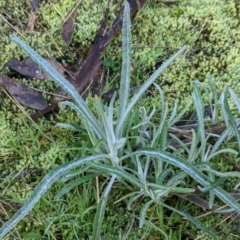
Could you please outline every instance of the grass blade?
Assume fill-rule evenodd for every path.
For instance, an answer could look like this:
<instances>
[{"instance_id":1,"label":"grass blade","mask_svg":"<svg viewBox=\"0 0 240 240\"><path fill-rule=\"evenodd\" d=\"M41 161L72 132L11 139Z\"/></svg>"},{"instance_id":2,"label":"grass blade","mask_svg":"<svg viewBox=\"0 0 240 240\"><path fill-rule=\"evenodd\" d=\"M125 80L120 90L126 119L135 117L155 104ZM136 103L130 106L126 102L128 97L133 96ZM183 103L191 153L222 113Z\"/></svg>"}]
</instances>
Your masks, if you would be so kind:
<instances>
[{"instance_id":1,"label":"grass blade","mask_svg":"<svg viewBox=\"0 0 240 240\"><path fill-rule=\"evenodd\" d=\"M155 230L156 231L161 233L159 234L162 234L165 238L165 240L169 240L169 238L166 232L162 231L164 230L162 229L159 227L158 227L150 221L145 219L144 221L144 225L145 225L150 228ZM146 238L141 238L144 239Z\"/></svg>"},{"instance_id":2,"label":"grass blade","mask_svg":"<svg viewBox=\"0 0 240 240\"><path fill-rule=\"evenodd\" d=\"M178 210L167 205L163 203L162 204L163 206L171 210L172 211L177 213L182 216L186 218L194 224L200 229L207 233L215 240L217 239L215 234L212 232L207 228L199 221L197 219L186 213Z\"/></svg>"}]
</instances>

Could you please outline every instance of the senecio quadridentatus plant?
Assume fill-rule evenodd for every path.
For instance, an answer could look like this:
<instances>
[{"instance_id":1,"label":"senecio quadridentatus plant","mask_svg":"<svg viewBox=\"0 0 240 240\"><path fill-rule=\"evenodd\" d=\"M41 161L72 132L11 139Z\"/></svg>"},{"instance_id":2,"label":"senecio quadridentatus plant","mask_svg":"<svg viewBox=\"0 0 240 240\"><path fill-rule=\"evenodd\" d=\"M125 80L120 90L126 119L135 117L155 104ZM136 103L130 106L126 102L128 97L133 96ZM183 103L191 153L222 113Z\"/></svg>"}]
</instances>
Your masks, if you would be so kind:
<instances>
[{"instance_id":1,"label":"senecio quadridentatus plant","mask_svg":"<svg viewBox=\"0 0 240 240\"><path fill-rule=\"evenodd\" d=\"M18 37L11 35L11 39L21 48L49 75L55 80L62 89L68 93L73 101L61 102L60 107L68 106L75 110L80 116L93 145L97 146L94 155L89 156L66 163L54 169L43 178L26 204L21 207L13 217L0 228L0 238L2 238L16 226L20 220L24 218L39 200L44 193L57 181L71 170L85 164L96 170L108 175L110 179L101 196L95 217L93 227L92 239L99 239L101 232L101 226L108 197L115 181L119 179L128 183L139 190L132 194L130 202L134 201L140 196L149 196L150 200L143 207L140 214L140 228L144 224L147 210L151 204L159 204L183 216L200 228L215 238L215 235L200 222L188 214L166 204L162 200L162 196L166 197L171 193L181 193L185 194L192 193L194 189L181 186L183 174L196 181L202 191L208 191L213 202L214 195L221 200L233 211L240 213L240 206L235 199L219 186L221 181L215 179L218 173L207 166L203 171L203 165L194 164L194 160L187 161L173 152L167 151L168 128L182 116L186 110L177 115L177 102L170 116L167 120L168 109L163 97L163 93L160 87L155 84L160 94L161 102L160 126L153 128L152 139L147 131L147 126L151 127L150 121L154 111L148 116L145 108L141 107L140 121L131 125L133 121L134 107L146 91L166 68L181 54L185 51L185 46L172 56L160 66L130 99L130 62L131 38L130 7L126 0L123 15L122 39L123 57L119 95L119 105L115 107L115 93L108 107L99 98L95 97L97 117L93 114L75 88L65 79L46 61ZM227 100L228 88L226 88L223 102L231 123L224 133L216 143L214 151L206 150L206 137L204 133L204 107L197 83L193 83L193 100L196 107L199 121L197 131L193 130L193 141L190 149L186 148L187 153L195 159L200 157L206 163L205 152L214 157L217 153L217 148L234 128L239 143L238 129L229 111ZM131 144L128 133L137 129L139 130L136 137L135 147ZM175 175L165 184L164 180L173 170L168 166L173 166L179 170L179 174ZM148 177L150 166L153 166L155 179L151 182ZM74 125L62 124L57 125L71 129ZM224 151L237 154L237 150L227 149ZM236 97L235 101L240 109L239 99ZM159 229L160 233L168 239L167 235ZM164 164L169 167L164 168ZM240 176L234 172L235 176ZM149 144L144 144L149 141Z\"/></svg>"}]
</instances>

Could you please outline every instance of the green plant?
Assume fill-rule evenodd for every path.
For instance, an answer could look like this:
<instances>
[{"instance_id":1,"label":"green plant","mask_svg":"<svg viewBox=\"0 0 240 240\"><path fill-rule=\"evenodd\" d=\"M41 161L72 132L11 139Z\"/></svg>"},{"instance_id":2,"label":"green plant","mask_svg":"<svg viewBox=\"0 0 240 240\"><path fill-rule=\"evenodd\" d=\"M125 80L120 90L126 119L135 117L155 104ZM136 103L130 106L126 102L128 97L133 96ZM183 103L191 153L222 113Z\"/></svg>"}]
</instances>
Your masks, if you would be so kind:
<instances>
[{"instance_id":1,"label":"green plant","mask_svg":"<svg viewBox=\"0 0 240 240\"><path fill-rule=\"evenodd\" d=\"M162 229L146 219L147 211L151 205L157 204L187 218L198 227L215 238L214 234L207 229L202 223L190 215L164 203L164 199L175 193L189 194L193 192L194 188L185 187L185 179L192 178L196 184L201 185L200 191L209 192L210 196L209 205L211 206L215 196L228 205L232 211L240 212L240 205L225 191L219 186L222 182L221 174L210 168L209 162L212 157L223 152L238 153L231 149L217 150L220 144L232 133L232 128L239 141L239 135L236 123L229 110L227 99L229 92L239 108L239 99L227 87L222 98L222 109L225 109L225 121L229 121L226 130L219 136L215 146L207 148L207 142L208 136L205 136L204 107L197 81L193 85L193 100L197 111L198 123L196 131L192 128L192 142L190 148L184 145L178 137L171 137L180 144L187 154L183 154L175 148L169 149L169 141L168 130L186 111L188 106L177 116L177 101L170 116L168 106L164 99L164 95L160 87L156 86L159 91L161 100L161 111L159 125L154 124L157 120L153 119L155 107L148 116L146 108L142 106L139 111L134 108L136 104L146 91L163 71L186 49L183 47L160 67L150 77L135 94L131 99L129 99L130 79L130 46L131 42L130 27L129 5L126 1L123 20L123 58L119 98L119 105L115 104L115 93L108 107L96 96L96 117L73 86L66 80L42 58L26 44L17 37L12 35L12 40L24 50L49 75L67 92L74 102L64 102L59 105L63 108L68 106L75 110L81 117L83 126L95 148L95 154L63 164L52 171L44 177L26 204L7 222L0 229L0 237L4 237L34 206L41 197L51 186L55 182L61 178L71 178L70 171L84 164L94 171L93 177L100 174L106 175L109 180L107 185L103 191L98 205L93 227L92 239L99 239L105 210L110 192L117 180L134 190L123 198L129 197L129 209L133 202L143 196L151 199L143 205L139 218L140 226L145 225L158 231L165 239L169 239L168 234ZM60 126L71 129L80 129L74 124L57 124ZM224 173L224 177L235 176L240 177L238 172ZM75 185L70 183L66 192Z\"/></svg>"}]
</instances>

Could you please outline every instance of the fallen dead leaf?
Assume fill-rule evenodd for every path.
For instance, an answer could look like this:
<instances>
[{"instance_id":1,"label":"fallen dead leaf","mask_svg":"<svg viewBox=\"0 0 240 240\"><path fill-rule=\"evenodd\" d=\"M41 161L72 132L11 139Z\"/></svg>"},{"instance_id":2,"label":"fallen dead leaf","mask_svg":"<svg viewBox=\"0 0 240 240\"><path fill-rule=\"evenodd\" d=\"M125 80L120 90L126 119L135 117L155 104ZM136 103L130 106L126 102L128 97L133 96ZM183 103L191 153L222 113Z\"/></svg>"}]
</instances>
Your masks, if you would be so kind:
<instances>
[{"instance_id":1,"label":"fallen dead leaf","mask_svg":"<svg viewBox=\"0 0 240 240\"><path fill-rule=\"evenodd\" d=\"M34 109L41 110L45 109L48 105L46 101L41 94L23 84L16 82L10 78L4 75L0 74L0 86L6 90L19 102L24 105Z\"/></svg>"},{"instance_id":2,"label":"fallen dead leaf","mask_svg":"<svg viewBox=\"0 0 240 240\"><path fill-rule=\"evenodd\" d=\"M39 0L30 0L30 2L32 9L33 12L37 12L37 11L39 7Z\"/></svg>"},{"instance_id":3,"label":"fallen dead leaf","mask_svg":"<svg viewBox=\"0 0 240 240\"><path fill-rule=\"evenodd\" d=\"M211 209L210 210L209 203L209 202L202 198L201 197L201 193L203 196L203 193L202 193L197 190L196 191L196 192L192 194L186 195L188 194L173 194L188 201L200 207L205 211L206 210L214 211L215 210L219 210L223 208L222 206L217 204L213 204ZM236 219L240 219L240 215L235 212L223 212L222 214L226 216L231 216ZM240 194L236 193L228 193L237 201L239 201L240 197Z\"/></svg>"},{"instance_id":4,"label":"fallen dead leaf","mask_svg":"<svg viewBox=\"0 0 240 240\"><path fill-rule=\"evenodd\" d=\"M62 25L62 39L66 45L67 47L69 44L74 31L75 25L75 21L77 14L77 9L81 3L82 1L82 0L77 3L77 4L68 14L66 18L66 19Z\"/></svg>"},{"instance_id":5,"label":"fallen dead leaf","mask_svg":"<svg viewBox=\"0 0 240 240\"><path fill-rule=\"evenodd\" d=\"M52 78L43 71L31 58L26 58L26 59L22 61L18 61L18 60L13 58L5 65L12 69L16 71L24 76L29 76L27 77L35 78L43 80L48 80L52 81ZM64 68L56 61L49 59L44 59L47 60L63 77L64 75Z\"/></svg>"}]
</instances>

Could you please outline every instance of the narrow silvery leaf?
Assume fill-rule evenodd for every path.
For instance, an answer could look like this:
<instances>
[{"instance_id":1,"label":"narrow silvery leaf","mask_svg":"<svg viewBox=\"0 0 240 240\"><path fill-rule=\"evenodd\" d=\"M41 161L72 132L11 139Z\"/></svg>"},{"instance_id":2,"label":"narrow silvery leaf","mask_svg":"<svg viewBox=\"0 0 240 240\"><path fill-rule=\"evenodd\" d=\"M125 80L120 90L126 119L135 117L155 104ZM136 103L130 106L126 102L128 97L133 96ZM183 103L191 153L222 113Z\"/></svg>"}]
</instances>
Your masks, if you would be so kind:
<instances>
[{"instance_id":1,"label":"narrow silvery leaf","mask_svg":"<svg viewBox=\"0 0 240 240\"><path fill-rule=\"evenodd\" d=\"M116 145L116 149L119 149L123 147L126 141L126 138L121 138L119 139L113 144Z\"/></svg>"},{"instance_id":2,"label":"narrow silvery leaf","mask_svg":"<svg viewBox=\"0 0 240 240\"><path fill-rule=\"evenodd\" d=\"M169 121L169 126L171 126L178 121L185 115L189 108L192 104L192 100L190 101L188 101L188 103L186 105L175 118L172 117L172 113L171 115L168 121ZM175 109L175 106L174 107Z\"/></svg>"},{"instance_id":3,"label":"narrow silvery leaf","mask_svg":"<svg viewBox=\"0 0 240 240\"><path fill-rule=\"evenodd\" d=\"M240 134L238 128L238 127L234 118L233 117L229 108L228 101L228 86L227 86L224 91L224 108L226 111L226 113L229 119L231 125L233 129L237 139L238 143L238 153L240 156Z\"/></svg>"},{"instance_id":4,"label":"narrow silvery leaf","mask_svg":"<svg viewBox=\"0 0 240 240\"><path fill-rule=\"evenodd\" d=\"M192 97L194 101L195 106L198 119L198 128L197 133L200 134L201 142L201 161L203 160L206 146L206 141L204 127L204 106L201 94L200 93L199 89L197 85L198 84L197 82L193 82L193 90Z\"/></svg>"},{"instance_id":5,"label":"narrow silvery leaf","mask_svg":"<svg viewBox=\"0 0 240 240\"><path fill-rule=\"evenodd\" d=\"M205 136L204 129L204 107L201 94L200 95L199 88L198 89L197 84L199 83L195 82L193 84L193 91L194 91L192 95L194 102L197 113L198 118L198 122L199 130L201 135L201 139L204 143Z\"/></svg>"},{"instance_id":6,"label":"narrow silvery leaf","mask_svg":"<svg viewBox=\"0 0 240 240\"><path fill-rule=\"evenodd\" d=\"M131 29L130 14L130 7L128 1L125 1L124 6L123 18L122 37L122 47L123 53L122 68L121 72L120 93L120 107L119 114L118 118L120 119L126 109L129 98L130 80L130 68L131 62L130 64L131 58L130 60L131 50L131 34L130 27Z\"/></svg>"},{"instance_id":7,"label":"narrow silvery leaf","mask_svg":"<svg viewBox=\"0 0 240 240\"><path fill-rule=\"evenodd\" d=\"M97 110L100 118L101 118L102 123L106 133L106 139L108 146L110 152L112 150L110 149L115 141L115 136L113 128L113 125L112 116L109 117L109 110L106 105L105 108L101 101L97 96L95 99L95 101L97 106Z\"/></svg>"},{"instance_id":8,"label":"narrow silvery leaf","mask_svg":"<svg viewBox=\"0 0 240 240\"><path fill-rule=\"evenodd\" d=\"M100 199L99 204L98 202L97 212L95 216L94 222L93 225L93 230L92 239L96 239L96 240L101 238L101 234L103 218L104 218L105 210L107 203L108 198L111 190L116 178L116 175L112 175L112 176L108 184L105 188Z\"/></svg>"},{"instance_id":9,"label":"narrow silvery leaf","mask_svg":"<svg viewBox=\"0 0 240 240\"><path fill-rule=\"evenodd\" d=\"M167 115L167 111L165 110L165 106L166 102L164 98L164 94L162 90L158 85L154 83L155 86L158 90L160 94L161 109L161 113L160 122L161 123L165 121Z\"/></svg>"},{"instance_id":10,"label":"narrow silvery leaf","mask_svg":"<svg viewBox=\"0 0 240 240\"><path fill-rule=\"evenodd\" d=\"M218 155L223 154L229 153L235 155L236 155L239 153L235 150L230 148L227 148L217 151L211 155L211 156L207 158L208 161L212 158Z\"/></svg>"},{"instance_id":11,"label":"narrow silvery leaf","mask_svg":"<svg viewBox=\"0 0 240 240\"><path fill-rule=\"evenodd\" d=\"M232 177L240 178L240 172L236 171L226 172L223 173L215 170L208 167L207 169L206 167L206 171L208 171L212 173L214 173L214 175L221 177L229 178Z\"/></svg>"},{"instance_id":12,"label":"narrow silvery leaf","mask_svg":"<svg viewBox=\"0 0 240 240\"><path fill-rule=\"evenodd\" d=\"M237 107L239 112L240 112L240 100L233 90L230 88L229 87L229 92Z\"/></svg>"},{"instance_id":13,"label":"narrow silvery leaf","mask_svg":"<svg viewBox=\"0 0 240 240\"><path fill-rule=\"evenodd\" d=\"M217 104L218 100L218 95L215 82L214 82L213 78L209 75L208 74L208 78L211 89L212 95L213 93L213 98L214 102L212 103ZM210 103L211 105L211 102Z\"/></svg>"},{"instance_id":14,"label":"narrow silvery leaf","mask_svg":"<svg viewBox=\"0 0 240 240\"><path fill-rule=\"evenodd\" d=\"M220 96L219 103L220 101L221 107L221 111L226 127L227 127L231 126L229 122L229 118L227 113L226 110L225 103L224 105L225 99L225 92L223 91Z\"/></svg>"},{"instance_id":15,"label":"narrow silvery leaf","mask_svg":"<svg viewBox=\"0 0 240 240\"><path fill-rule=\"evenodd\" d=\"M78 106L81 111L84 115L84 116L98 132L99 133L104 137L104 134L95 117L90 110L86 104L73 85L64 78L59 72L55 70L49 62L44 59L39 55L28 45L21 40L21 39L14 35L10 35L11 39L30 56L32 60L40 66L48 75L54 79L58 84L75 102Z\"/></svg>"},{"instance_id":16,"label":"narrow silvery leaf","mask_svg":"<svg viewBox=\"0 0 240 240\"><path fill-rule=\"evenodd\" d=\"M145 182L146 180L146 178L144 177L142 164L141 164L138 156L136 156L137 167L138 177L139 178L141 182Z\"/></svg>"},{"instance_id":17,"label":"narrow silvery leaf","mask_svg":"<svg viewBox=\"0 0 240 240\"><path fill-rule=\"evenodd\" d=\"M190 151L186 144L187 143L184 143L181 139L180 141L180 137L179 139L175 134L169 133L169 135L173 140L175 146L176 144L183 149L184 149L184 152L185 150L188 155ZM170 148L172 148L176 149L177 148L173 147L171 142L172 142L171 140L168 146Z\"/></svg>"},{"instance_id":18,"label":"narrow silvery leaf","mask_svg":"<svg viewBox=\"0 0 240 240\"><path fill-rule=\"evenodd\" d=\"M218 120L217 117L218 119L218 106L217 108L218 102L218 95L215 82L214 82L213 78L209 75L208 74L208 78L211 89L213 101L211 101L209 102L211 110L211 116L212 114L211 118L212 124L216 124ZM214 107L213 105L214 103Z\"/></svg>"},{"instance_id":19,"label":"narrow silvery leaf","mask_svg":"<svg viewBox=\"0 0 240 240\"><path fill-rule=\"evenodd\" d=\"M88 133L90 136L90 131L95 133L93 134L96 135L97 138L101 139L103 137L100 134L90 122L88 121L87 120L85 116L81 109L81 108L78 107L78 105L72 102L68 101L63 101L65 102L60 102L59 105L60 109L64 110L66 107L67 106L68 106L77 112L82 118L83 124L86 125L86 124L84 124L87 121L87 123L91 125L91 126L94 130L94 131L90 129L89 129Z\"/></svg>"},{"instance_id":20,"label":"narrow silvery leaf","mask_svg":"<svg viewBox=\"0 0 240 240\"><path fill-rule=\"evenodd\" d=\"M199 187L198 188L203 192L207 192L218 186L227 180L227 178L225 177L221 177L223 178L218 178L215 182L215 179L211 179L212 185L205 188ZM213 205L213 201L212 203L211 205ZM205 170L208 171L208 169ZM210 205L209 207L211 209ZM208 201L210 201L209 199ZM211 195L210 196L211 198Z\"/></svg>"},{"instance_id":21,"label":"narrow silvery leaf","mask_svg":"<svg viewBox=\"0 0 240 240\"><path fill-rule=\"evenodd\" d=\"M139 181L139 180L134 177L133 174L131 174L124 170L124 168L122 168L115 166L114 167L94 162L89 162L89 165L94 167L94 168L102 171L108 173L115 174L121 177L127 181L131 183L137 187L141 188L139 189L143 188L142 184Z\"/></svg>"},{"instance_id":22,"label":"narrow silvery leaf","mask_svg":"<svg viewBox=\"0 0 240 240\"><path fill-rule=\"evenodd\" d=\"M175 100L173 110L172 108L171 114L168 119L168 125L171 126L172 124L172 122L175 117L177 113L178 105L179 100L177 100L179 99Z\"/></svg>"},{"instance_id":23,"label":"narrow silvery leaf","mask_svg":"<svg viewBox=\"0 0 240 240\"><path fill-rule=\"evenodd\" d=\"M214 192L209 190L209 196L208 203L209 209L212 209L212 207L214 203L215 199L215 195ZM214 174L210 173L208 175L211 182L214 182L215 181L215 177ZM215 185L218 186L218 184Z\"/></svg>"},{"instance_id":24,"label":"narrow silvery leaf","mask_svg":"<svg viewBox=\"0 0 240 240\"><path fill-rule=\"evenodd\" d=\"M147 212L148 211L151 204L155 204L155 201L153 200L151 200L149 201L143 205L142 209L141 207L140 215L139 224L139 228L142 228L143 227Z\"/></svg>"},{"instance_id":25,"label":"narrow silvery leaf","mask_svg":"<svg viewBox=\"0 0 240 240\"><path fill-rule=\"evenodd\" d=\"M80 114L81 116L82 112L78 107L77 104L74 103L69 101L62 101L61 103L60 101L58 105L61 110L65 110L67 106L68 106L79 114Z\"/></svg>"},{"instance_id":26,"label":"narrow silvery leaf","mask_svg":"<svg viewBox=\"0 0 240 240\"><path fill-rule=\"evenodd\" d=\"M157 180L156 182L158 182L156 183L162 185L164 180L165 180L165 177L166 179L169 174L170 176L170 172L173 176L175 172L172 170L174 169L168 168L166 169L165 169L158 175Z\"/></svg>"},{"instance_id":27,"label":"narrow silvery leaf","mask_svg":"<svg viewBox=\"0 0 240 240\"><path fill-rule=\"evenodd\" d=\"M231 131L231 127L227 127L226 129L220 136L215 143L211 149L211 152L210 152L208 157L207 160L208 161L212 158L215 153L219 148L220 146L225 140L230 133Z\"/></svg>"},{"instance_id":28,"label":"narrow silvery leaf","mask_svg":"<svg viewBox=\"0 0 240 240\"><path fill-rule=\"evenodd\" d=\"M87 131L83 128L75 124L70 124L72 123L68 124L62 123L57 123L56 126L62 128L68 129L74 131L78 131L87 133L85 132Z\"/></svg>"},{"instance_id":29,"label":"narrow silvery leaf","mask_svg":"<svg viewBox=\"0 0 240 240\"><path fill-rule=\"evenodd\" d=\"M196 154L197 146L199 143L199 139L197 138L195 130L192 129L191 132L192 130L192 134L191 145L190 150L188 154L188 160L186 161L194 163L196 159Z\"/></svg>"},{"instance_id":30,"label":"narrow silvery leaf","mask_svg":"<svg viewBox=\"0 0 240 240\"><path fill-rule=\"evenodd\" d=\"M168 123L169 122L165 121L164 122L160 136L160 142L159 146L158 146L160 150L166 150L167 146L168 136Z\"/></svg>"}]
</instances>

